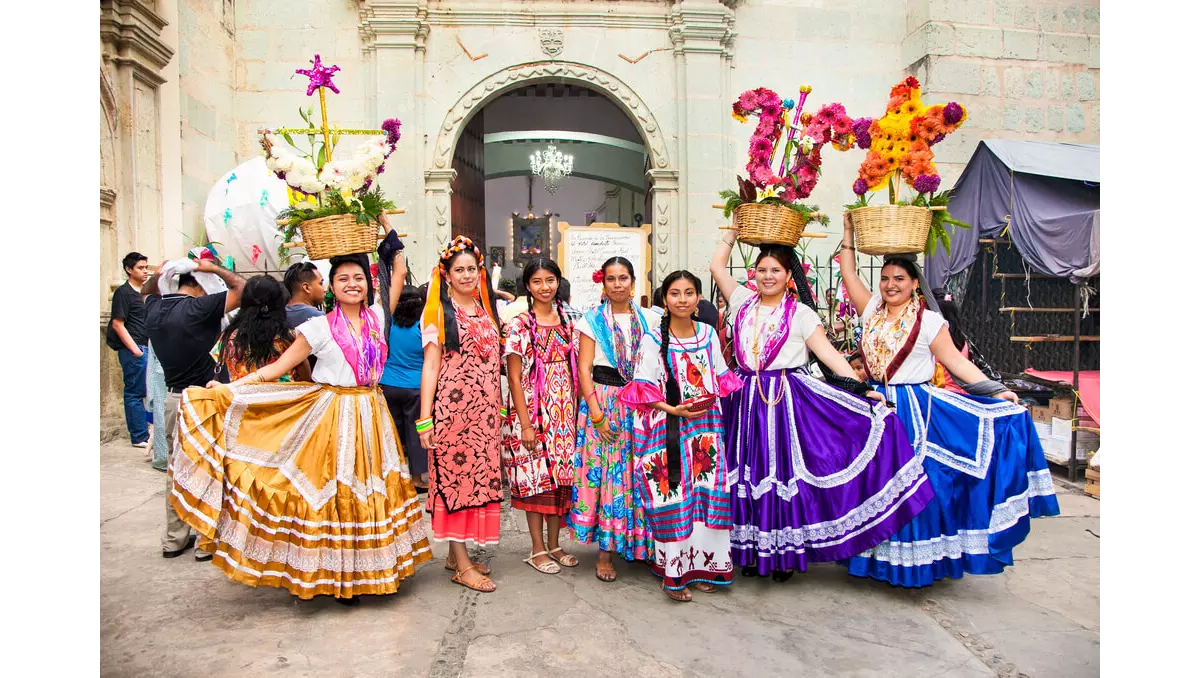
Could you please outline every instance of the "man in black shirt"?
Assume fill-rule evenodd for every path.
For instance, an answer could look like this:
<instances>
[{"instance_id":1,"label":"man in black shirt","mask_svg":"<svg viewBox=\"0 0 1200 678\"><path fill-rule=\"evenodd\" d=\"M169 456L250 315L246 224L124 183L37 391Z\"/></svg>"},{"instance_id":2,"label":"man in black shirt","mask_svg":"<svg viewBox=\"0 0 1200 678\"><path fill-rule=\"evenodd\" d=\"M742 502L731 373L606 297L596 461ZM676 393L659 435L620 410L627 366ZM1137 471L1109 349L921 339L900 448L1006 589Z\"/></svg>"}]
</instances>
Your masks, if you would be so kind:
<instances>
[{"instance_id":1,"label":"man in black shirt","mask_svg":"<svg viewBox=\"0 0 1200 678\"><path fill-rule=\"evenodd\" d=\"M141 290L149 275L147 257L137 252L129 252L121 262L128 281L114 291L111 309L111 326L107 338L108 345L117 351L123 375L123 395L126 424L131 441L135 447L147 448L149 438L147 416L144 402L146 397L146 360L147 340L144 308Z\"/></svg>"},{"instance_id":2,"label":"man in black shirt","mask_svg":"<svg viewBox=\"0 0 1200 678\"><path fill-rule=\"evenodd\" d=\"M213 379L216 365L210 355L220 333L222 317L240 305L244 279L208 260L200 260L196 271L216 274L229 288L227 292L209 295L191 274L180 274L177 294L159 295L159 274L154 275L144 286L148 335L155 348L155 354L162 366L168 391L165 401L166 423L171 453L176 449L176 422L181 393L190 386L203 386ZM170 504L170 474L168 474L167 507L167 528L162 540L163 557L173 558L183 554L195 541L187 525L178 516ZM211 560L211 555L196 551L197 560Z\"/></svg>"}]
</instances>

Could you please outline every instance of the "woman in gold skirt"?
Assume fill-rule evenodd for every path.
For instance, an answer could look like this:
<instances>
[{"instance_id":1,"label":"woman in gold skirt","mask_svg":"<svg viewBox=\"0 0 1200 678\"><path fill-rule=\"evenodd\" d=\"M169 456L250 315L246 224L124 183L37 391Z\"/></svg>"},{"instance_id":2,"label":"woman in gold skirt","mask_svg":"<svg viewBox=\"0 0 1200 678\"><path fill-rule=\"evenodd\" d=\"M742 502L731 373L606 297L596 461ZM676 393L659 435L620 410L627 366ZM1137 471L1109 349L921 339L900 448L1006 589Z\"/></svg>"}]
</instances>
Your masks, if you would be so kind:
<instances>
[{"instance_id":1,"label":"woman in gold skirt","mask_svg":"<svg viewBox=\"0 0 1200 678\"><path fill-rule=\"evenodd\" d=\"M355 596L390 594L432 554L422 521L421 507L383 395L377 385L387 354L385 315L375 305L366 255L333 257L330 278L337 305L327 316L313 318L297 328L295 341L277 360L230 384L187 389L180 404L178 438L181 449L171 456L172 503L179 516L212 543L213 562L231 579L248 585L280 587L303 599L329 594L345 604L357 602ZM311 356L316 356L312 383L272 383Z\"/></svg>"}]
</instances>

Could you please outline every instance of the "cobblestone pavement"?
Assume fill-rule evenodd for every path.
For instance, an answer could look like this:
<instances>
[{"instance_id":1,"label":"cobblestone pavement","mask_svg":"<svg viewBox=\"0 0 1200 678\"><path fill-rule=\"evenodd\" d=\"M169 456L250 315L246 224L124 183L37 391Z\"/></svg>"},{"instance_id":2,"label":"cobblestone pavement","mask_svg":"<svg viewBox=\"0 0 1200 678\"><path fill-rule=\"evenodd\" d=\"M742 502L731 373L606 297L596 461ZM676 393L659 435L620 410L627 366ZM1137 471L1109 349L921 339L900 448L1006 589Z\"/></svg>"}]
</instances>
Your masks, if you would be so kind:
<instances>
[{"instance_id":1,"label":"cobblestone pavement","mask_svg":"<svg viewBox=\"0 0 1200 678\"><path fill-rule=\"evenodd\" d=\"M547 676L551 675L712 676L816 675L821 676L1040 676L1062 678L1099 675L1099 502L1064 482L1057 483L1063 516L1035 521L1032 535L1017 551L1017 564L1003 575L942 582L925 590L909 591L847 576L842 568L824 563L782 585L760 579L739 579L729 590L710 595L696 593L693 604L668 601L645 565L617 562L618 581L607 585L594 577L595 548L567 542L582 564L554 576L542 575L521 562L529 544L522 521L506 508L501 544L483 552L500 590L482 595L452 584L441 566L445 546L391 597L366 599L351 609L327 599L301 602L280 589L254 589L230 582L212 564L195 562L190 555L171 560L160 558L159 539L163 524L165 475L151 469L145 453L120 440L101 445L101 674L107 676L200 676L276 674L302 676Z\"/></svg>"}]
</instances>

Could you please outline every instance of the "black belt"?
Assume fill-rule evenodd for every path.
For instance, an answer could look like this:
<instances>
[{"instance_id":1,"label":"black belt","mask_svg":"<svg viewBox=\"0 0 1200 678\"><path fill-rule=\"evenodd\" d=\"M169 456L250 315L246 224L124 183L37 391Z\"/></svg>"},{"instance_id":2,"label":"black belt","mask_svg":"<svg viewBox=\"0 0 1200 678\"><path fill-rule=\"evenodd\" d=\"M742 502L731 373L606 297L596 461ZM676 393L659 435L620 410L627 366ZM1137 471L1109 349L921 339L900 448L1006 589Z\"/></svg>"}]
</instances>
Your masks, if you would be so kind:
<instances>
[{"instance_id":1,"label":"black belt","mask_svg":"<svg viewBox=\"0 0 1200 678\"><path fill-rule=\"evenodd\" d=\"M604 366L593 365L592 372L593 383L609 386L620 387L624 386L628 383L615 368Z\"/></svg>"}]
</instances>

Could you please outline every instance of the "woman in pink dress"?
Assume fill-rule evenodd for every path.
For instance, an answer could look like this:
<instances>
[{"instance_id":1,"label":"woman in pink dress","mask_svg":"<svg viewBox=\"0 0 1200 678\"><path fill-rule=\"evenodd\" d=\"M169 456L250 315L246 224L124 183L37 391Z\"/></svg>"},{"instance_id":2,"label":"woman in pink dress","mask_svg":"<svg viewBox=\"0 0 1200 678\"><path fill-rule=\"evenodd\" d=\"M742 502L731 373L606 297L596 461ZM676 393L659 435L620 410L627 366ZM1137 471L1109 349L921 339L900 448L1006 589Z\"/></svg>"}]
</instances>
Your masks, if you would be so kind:
<instances>
[{"instance_id":1,"label":"woman in pink dress","mask_svg":"<svg viewBox=\"0 0 1200 678\"><path fill-rule=\"evenodd\" d=\"M454 570L453 581L476 591L491 592L496 588L486 564L469 560L467 542L481 546L499 543L502 488L500 473L501 342L495 306L483 267L483 256L470 239L458 236L442 251L432 276L422 324L424 363L422 371L420 419L416 423L423 447L430 451L429 490L426 508L430 515L433 540L449 542L450 550L445 569Z\"/></svg>"}]
</instances>

